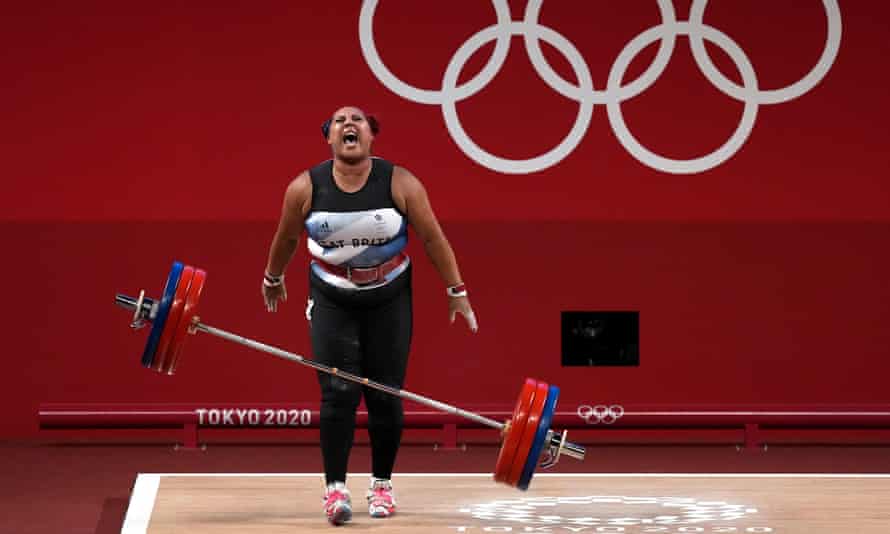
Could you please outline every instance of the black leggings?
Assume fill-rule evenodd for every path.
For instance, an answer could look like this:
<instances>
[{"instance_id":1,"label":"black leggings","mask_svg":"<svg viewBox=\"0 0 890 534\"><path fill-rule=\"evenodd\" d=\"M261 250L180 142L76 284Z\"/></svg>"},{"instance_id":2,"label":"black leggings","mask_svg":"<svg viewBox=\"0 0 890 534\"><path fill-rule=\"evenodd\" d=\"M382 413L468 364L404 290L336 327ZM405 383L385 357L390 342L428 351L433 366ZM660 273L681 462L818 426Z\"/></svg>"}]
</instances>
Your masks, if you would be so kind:
<instances>
[{"instance_id":1,"label":"black leggings","mask_svg":"<svg viewBox=\"0 0 890 534\"><path fill-rule=\"evenodd\" d=\"M409 269L383 288L362 291L344 290L333 287L310 274L310 326L312 349L316 361L399 389L403 387L412 332L412 298ZM350 452L353 444L356 411L363 393L369 417L368 428L371 447L373 476L387 479L391 477L402 434L403 410L401 398L320 372L318 378L321 389L320 438L326 482L345 481Z\"/></svg>"}]
</instances>

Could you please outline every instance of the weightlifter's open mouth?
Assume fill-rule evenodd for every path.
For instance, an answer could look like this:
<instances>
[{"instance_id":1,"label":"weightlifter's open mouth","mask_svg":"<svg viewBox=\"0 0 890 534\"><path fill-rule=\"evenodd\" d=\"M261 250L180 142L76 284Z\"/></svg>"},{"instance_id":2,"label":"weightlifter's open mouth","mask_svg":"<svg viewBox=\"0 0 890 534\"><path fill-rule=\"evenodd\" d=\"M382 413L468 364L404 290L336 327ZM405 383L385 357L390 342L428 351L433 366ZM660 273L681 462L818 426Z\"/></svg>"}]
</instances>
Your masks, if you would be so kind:
<instances>
[{"instance_id":1,"label":"weightlifter's open mouth","mask_svg":"<svg viewBox=\"0 0 890 534\"><path fill-rule=\"evenodd\" d=\"M359 139L358 133L354 130L348 129L343 133L342 139L344 146L348 147L352 147L357 146Z\"/></svg>"}]
</instances>

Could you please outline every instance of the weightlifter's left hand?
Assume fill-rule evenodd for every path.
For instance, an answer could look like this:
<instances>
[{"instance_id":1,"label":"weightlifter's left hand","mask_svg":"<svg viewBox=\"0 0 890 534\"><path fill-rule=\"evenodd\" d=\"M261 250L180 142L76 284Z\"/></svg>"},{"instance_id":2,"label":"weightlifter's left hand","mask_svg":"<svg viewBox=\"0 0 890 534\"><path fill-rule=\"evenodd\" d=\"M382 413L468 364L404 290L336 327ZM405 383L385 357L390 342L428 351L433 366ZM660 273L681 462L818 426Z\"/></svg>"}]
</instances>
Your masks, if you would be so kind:
<instances>
[{"instance_id":1,"label":"weightlifter's left hand","mask_svg":"<svg viewBox=\"0 0 890 534\"><path fill-rule=\"evenodd\" d=\"M459 313L463 316L472 332L475 333L478 331L478 322L467 296L462 296L460 297L449 297L449 311L450 321L453 325L457 313Z\"/></svg>"}]
</instances>

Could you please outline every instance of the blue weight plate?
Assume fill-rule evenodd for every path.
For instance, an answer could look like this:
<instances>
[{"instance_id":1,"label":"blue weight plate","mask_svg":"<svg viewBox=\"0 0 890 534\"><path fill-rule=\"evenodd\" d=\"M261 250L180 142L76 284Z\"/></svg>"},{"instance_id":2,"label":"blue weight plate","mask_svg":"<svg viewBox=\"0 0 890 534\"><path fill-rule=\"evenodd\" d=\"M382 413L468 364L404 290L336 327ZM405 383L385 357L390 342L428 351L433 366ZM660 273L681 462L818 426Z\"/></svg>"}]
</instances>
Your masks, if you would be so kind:
<instances>
[{"instance_id":1,"label":"blue weight plate","mask_svg":"<svg viewBox=\"0 0 890 534\"><path fill-rule=\"evenodd\" d=\"M161 297L156 316L152 321L152 325L141 360L143 366L147 368L152 368L154 361L155 355L161 335L164 329L171 305L183 268L183 264L175 261L169 274Z\"/></svg>"},{"instance_id":2,"label":"blue weight plate","mask_svg":"<svg viewBox=\"0 0 890 534\"><path fill-rule=\"evenodd\" d=\"M534 441L531 447L521 476L517 484L517 488L524 491L528 488L541 455L546 444L548 431L555 411L559 395L559 387L550 384L546 402L539 421Z\"/></svg>"}]
</instances>

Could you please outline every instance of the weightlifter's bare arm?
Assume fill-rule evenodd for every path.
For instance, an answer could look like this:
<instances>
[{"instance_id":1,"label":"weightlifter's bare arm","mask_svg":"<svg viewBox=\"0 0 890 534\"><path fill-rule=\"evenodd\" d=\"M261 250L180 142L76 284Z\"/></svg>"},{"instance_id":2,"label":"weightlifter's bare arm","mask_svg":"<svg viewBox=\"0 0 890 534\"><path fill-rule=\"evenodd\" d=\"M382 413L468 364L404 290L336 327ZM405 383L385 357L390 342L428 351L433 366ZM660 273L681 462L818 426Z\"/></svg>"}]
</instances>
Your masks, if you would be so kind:
<instances>
[{"instance_id":1,"label":"weightlifter's bare arm","mask_svg":"<svg viewBox=\"0 0 890 534\"><path fill-rule=\"evenodd\" d=\"M312 183L308 172L305 171L290 183L285 193L281 214L278 226L271 243L265 270L266 277L262 287L262 291L267 310L276 312L278 300L285 301L287 294L283 279L283 275L296 250L302 233L304 229L304 221L311 207L312 189ZM282 277L279 283L269 283L269 275L273 277Z\"/></svg>"}]
</instances>

